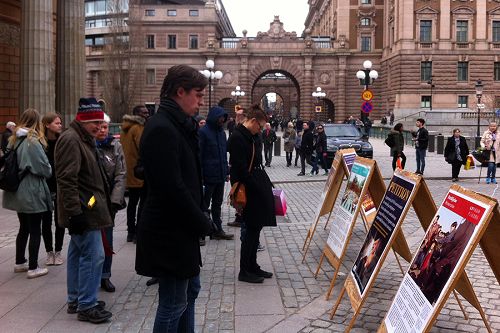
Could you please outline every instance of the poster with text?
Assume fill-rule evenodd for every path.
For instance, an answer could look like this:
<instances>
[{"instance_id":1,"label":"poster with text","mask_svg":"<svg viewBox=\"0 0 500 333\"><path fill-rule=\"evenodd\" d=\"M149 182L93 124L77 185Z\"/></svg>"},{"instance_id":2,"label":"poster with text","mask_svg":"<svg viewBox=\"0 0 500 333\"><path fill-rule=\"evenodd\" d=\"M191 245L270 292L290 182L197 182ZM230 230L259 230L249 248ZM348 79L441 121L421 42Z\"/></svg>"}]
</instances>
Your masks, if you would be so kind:
<instances>
[{"instance_id":1,"label":"poster with text","mask_svg":"<svg viewBox=\"0 0 500 333\"><path fill-rule=\"evenodd\" d=\"M361 197L367 184L367 180L371 170L370 166L360 164L355 162L352 167L350 175L344 191L341 197L340 205L336 207L334 215L334 220L330 230L329 236L327 240L328 245L339 259L341 257L345 244L354 223L357 217L356 211L361 202Z\"/></svg>"},{"instance_id":2,"label":"poster with text","mask_svg":"<svg viewBox=\"0 0 500 333\"><path fill-rule=\"evenodd\" d=\"M476 237L486 216L489 206L482 202L473 199L461 193L450 190L427 230L425 235L405 275L384 322L388 332L422 332L433 315L438 303L444 301L443 298L457 274L457 268L461 266L472 246L476 243Z\"/></svg>"},{"instance_id":3,"label":"poster with text","mask_svg":"<svg viewBox=\"0 0 500 333\"><path fill-rule=\"evenodd\" d=\"M370 228L352 269L351 274L360 295L364 296L367 286L371 282L374 273L377 269L381 257L394 234L394 231L408 208L409 201L416 187L416 183L412 180L405 177L399 173L395 173L385 193L372 225Z\"/></svg>"},{"instance_id":4,"label":"poster with text","mask_svg":"<svg viewBox=\"0 0 500 333\"><path fill-rule=\"evenodd\" d=\"M357 155L355 151L351 151L353 152L346 152L342 154L343 158L343 160L349 171L351 171L353 165L355 161Z\"/></svg>"}]
</instances>

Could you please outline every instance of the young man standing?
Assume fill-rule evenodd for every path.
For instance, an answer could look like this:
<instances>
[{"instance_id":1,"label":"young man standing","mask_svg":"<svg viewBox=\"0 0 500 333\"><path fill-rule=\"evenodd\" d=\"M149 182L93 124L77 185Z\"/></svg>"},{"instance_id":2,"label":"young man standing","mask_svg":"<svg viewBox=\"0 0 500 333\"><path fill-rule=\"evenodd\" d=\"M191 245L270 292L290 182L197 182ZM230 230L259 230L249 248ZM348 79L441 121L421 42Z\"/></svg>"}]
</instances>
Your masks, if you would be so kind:
<instances>
[{"instance_id":1,"label":"young man standing","mask_svg":"<svg viewBox=\"0 0 500 333\"><path fill-rule=\"evenodd\" d=\"M418 129L415 136L412 140L415 142L416 156L417 169L415 173L422 175L424 174L426 153L428 146L428 142L429 138L427 129L424 127L425 123L425 119L419 118L416 122L416 126Z\"/></svg>"},{"instance_id":2,"label":"young man standing","mask_svg":"<svg viewBox=\"0 0 500 333\"><path fill-rule=\"evenodd\" d=\"M273 147L274 143L277 139L275 131L271 128L271 124L270 123L266 123L264 130L262 132L262 140L264 148L265 166L270 168L272 159Z\"/></svg>"},{"instance_id":3,"label":"young man standing","mask_svg":"<svg viewBox=\"0 0 500 333\"><path fill-rule=\"evenodd\" d=\"M194 68L183 65L170 67L164 80L160 96L160 106L158 112L150 118L143 132L140 149L140 159L143 165L147 194L140 222L137 226L136 270L139 275L159 278L159 301L153 332L194 332L195 318L195 302L200 289L200 275L201 256L199 244L199 238L211 233L211 224L202 209L203 192L202 187L202 176L197 125L194 118L202 104L208 80Z\"/></svg>"}]
</instances>

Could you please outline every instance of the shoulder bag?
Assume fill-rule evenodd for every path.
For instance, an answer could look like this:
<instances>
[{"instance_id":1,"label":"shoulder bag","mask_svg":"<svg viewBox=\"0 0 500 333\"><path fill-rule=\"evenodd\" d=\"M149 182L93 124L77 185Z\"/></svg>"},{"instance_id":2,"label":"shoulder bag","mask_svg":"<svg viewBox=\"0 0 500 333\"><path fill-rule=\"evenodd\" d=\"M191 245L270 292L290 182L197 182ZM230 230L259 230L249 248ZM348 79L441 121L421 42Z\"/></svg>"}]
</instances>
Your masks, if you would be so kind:
<instances>
[{"instance_id":1,"label":"shoulder bag","mask_svg":"<svg viewBox=\"0 0 500 333\"><path fill-rule=\"evenodd\" d=\"M237 212L241 213L245 207L247 202L246 189L244 184L240 182L235 182L232 186L229 195L229 201L231 206L236 209ZM252 169L255 153L255 146L252 142L252 156L248 171L250 173Z\"/></svg>"}]
</instances>

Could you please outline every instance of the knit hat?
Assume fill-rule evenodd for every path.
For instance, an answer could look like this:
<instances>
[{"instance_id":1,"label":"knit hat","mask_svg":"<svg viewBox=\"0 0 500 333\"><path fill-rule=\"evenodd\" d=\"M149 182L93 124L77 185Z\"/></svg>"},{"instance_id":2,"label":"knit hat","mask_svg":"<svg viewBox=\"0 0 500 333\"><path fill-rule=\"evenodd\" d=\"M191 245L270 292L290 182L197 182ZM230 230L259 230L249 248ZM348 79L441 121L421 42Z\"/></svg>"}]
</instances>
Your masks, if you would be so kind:
<instances>
[{"instance_id":1,"label":"knit hat","mask_svg":"<svg viewBox=\"0 0 500 333\"><path fill-rule=\"evenodd\" d=\"M76 117L76 121L83 122L104 121L104 113L101 106L95 98L80 98L79 103L79 108Z\"/></svg>"}]
</instances>

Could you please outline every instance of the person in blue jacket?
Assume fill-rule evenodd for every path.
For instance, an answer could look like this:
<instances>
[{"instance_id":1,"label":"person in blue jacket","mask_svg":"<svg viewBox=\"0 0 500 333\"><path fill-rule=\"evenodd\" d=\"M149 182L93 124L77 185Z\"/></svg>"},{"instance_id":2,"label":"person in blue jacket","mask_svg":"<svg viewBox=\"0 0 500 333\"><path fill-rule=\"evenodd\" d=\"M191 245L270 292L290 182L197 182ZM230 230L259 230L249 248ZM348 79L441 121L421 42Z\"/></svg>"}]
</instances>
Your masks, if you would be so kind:
<instances>
[{"instance_id":1,"label":"person in blue jacket","mask_svg":"<svg viewBox=\"0 0 500 333\"><path fill-rule=\"evenodd\" d=\"M226 234L222 228L221 212L221 208L223 201L225 183L229 180L229 170L227 156L227 138L223 127L228 118L227 112L219 106L215 106L210 109L206 121L206 125L199 130L200 150L204 190L203 205L203 209L207 214L210 208L212 219L217 227L217 229L210 239L222 239L229 240L233 239L233 234Z\"/></svg>"}]
</instances>

